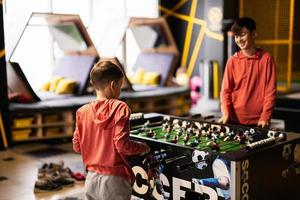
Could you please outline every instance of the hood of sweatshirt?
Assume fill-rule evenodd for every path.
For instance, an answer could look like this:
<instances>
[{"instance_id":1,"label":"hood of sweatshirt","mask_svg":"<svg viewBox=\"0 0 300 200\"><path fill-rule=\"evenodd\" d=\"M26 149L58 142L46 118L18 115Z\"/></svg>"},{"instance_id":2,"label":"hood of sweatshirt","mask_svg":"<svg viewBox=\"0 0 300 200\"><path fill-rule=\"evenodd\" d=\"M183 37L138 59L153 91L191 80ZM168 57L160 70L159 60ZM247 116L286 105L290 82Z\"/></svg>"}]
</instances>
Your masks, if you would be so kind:
<instances>
[{"instance_id":1,"label":"hood of sweatshirt","mask_svg":"<svg viewBox=\"0 0 300 200\"><path fill-rule=\"evenodd\" d=\"M260 59L264 53L265 52L264 50L260 48L256 48L256 51L254 55L250 57L249 57L245 55L244 55L242 51L239 51L234 54L234 56L240 58L240 59L244 58L251 59Z\"/></svg>"},{"instance_id":2,"label":"hood of sweatshirt","mask_svg":"<svg viewBox=\"0 0 300 200\"><path fill-rule=\"evenodd\" d=\"M90 105L92 110L93 110L93 119L94 123L98 124L98 125L107 127L108 126L113 126L117 120L118 121L122 116L129 113L126 113L124 107L125 107L125 103L121 101L114 99L99 99L92 101Z\"/></svg>"}]
</instances>

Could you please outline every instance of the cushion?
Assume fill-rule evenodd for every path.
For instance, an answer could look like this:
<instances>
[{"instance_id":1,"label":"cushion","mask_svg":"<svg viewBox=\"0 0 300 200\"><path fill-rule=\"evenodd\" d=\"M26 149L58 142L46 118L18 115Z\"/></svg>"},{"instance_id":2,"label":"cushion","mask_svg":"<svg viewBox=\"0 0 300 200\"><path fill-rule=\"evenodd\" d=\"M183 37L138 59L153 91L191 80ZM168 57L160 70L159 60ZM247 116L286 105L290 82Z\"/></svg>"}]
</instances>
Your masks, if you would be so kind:
<instances>
[{"instance_id":1,"label":"cushion","mask_svg":"<svg viewBox=\"0 0 300 200\"><path fill-rule=\"evenodd\" d=\"M143 79L142 84L147 85L159 85L160 83L161 76L159 72L146 72L144 75Z\"/></svg>"},{"instance_id":2,"label":"cushion","mask_svg":"<svg viewBox=\"0 0 300 200\"><path fill-rule=\"evenodd\" d=\"M44 91L49 91L50 89L51 81L49 81L45 82L41 87L41 90Z\"/></svg>"},{"instance_id":3,"label":"cushion","mask_svg":"<svg viewBox=\"0 0 300 200\"><path fill-rule=\"evenodd\" d=\"M56 76L52 78L50 82L50 86L49 91L54 92L55 92L58 85L61 80L63 80L63 77L58 77Z\"/></svg>"},{"instance_id":4,"label":"cushion","mask_svg":"<svg viewBox=\"0 0 300 200\"><path fill-rule=\"evenodd\" d=\"M136 84L142 84L143 82L144 77L145 73L146 72L142 69L138 69L135 73L131 74L129 74L127 75L129 80L130 80L131 83Z\"/></svg>"},{"instance_id":5,"label":"cushion","mask_svg":"<svg viewBox=\"0 0 300 200\"><path fill-rule=\"evenodd\" d=\"M69 79L63 79L61 80L60 80L56 88L55 92L59 94L70 94L74 93L74 90L77 84L76 81Z\"/></svg>"},{"instance_id":6,"label":"cushion","mask_svg":"<svg viewBox=\"0 0 300 200\"><path fill-rule=\"evenodd\" d=\"M173 62L175 58L175 54L163 53L140 53L134 65L133 70L133 71L137 71L138 69L142 69L147 72L159 72L161 76L160 85L160 86L164 86L166 85L168 80L172 75L174 68Z\"/></svg>"},{"instance_id":7,"label":"cushion","mask_svg":"<svg viewBox=\"0 0 300 200\"><path fill-rule=\"evenodd\" d=\"M96 58L95 56L77 56L69 55L63 57L59 59L53 70L52 75L53 76L64 77L70 79L71 79L77 82L77 87L76 94L81 95L85 93L89 80L89 74L92 67Z\"/></svg>"}]
</instances>

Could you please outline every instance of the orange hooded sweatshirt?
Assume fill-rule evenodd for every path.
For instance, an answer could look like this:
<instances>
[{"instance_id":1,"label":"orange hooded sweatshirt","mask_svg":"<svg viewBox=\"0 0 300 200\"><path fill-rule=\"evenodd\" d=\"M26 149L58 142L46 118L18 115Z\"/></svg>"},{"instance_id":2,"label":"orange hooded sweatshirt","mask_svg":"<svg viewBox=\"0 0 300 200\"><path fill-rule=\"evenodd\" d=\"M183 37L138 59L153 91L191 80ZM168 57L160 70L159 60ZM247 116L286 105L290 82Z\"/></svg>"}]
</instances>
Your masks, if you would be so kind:
<instances>
[{"instance_id":1,"label":"orange hooded sweatshirt","mask_svg":"<svg viewBox=\"0 0 300 200\"><path fill-rule=\"evenodd\" d=\"M140 142L132 141L129 138L130 125L129 124L130 110L124 102L113 99L99 99L83 106L77 110L76 117L76 126L73 137L73 148L75 152L81 153L84 164L87 170L90 170L103 175L110 175L123 177L133 184L135 179L133 172L127 161L127 156L131 155L144 153L146 150L146 146Z\"/></svg>"},{"instance_id":2,"label":"orange hooded sweatshirt","mask_svg":"<svg viewBox=\"0 0 300 200\"><path fill-rule=\"evenodd\" d=\"M268 53L263 50L258 48L254 56L250 57L245 56L240 50L228 59L224 73L221 92L221 108L224 115L229 115L231 120L240 124L257 124L259 120L268 121L271 119L272 113L276 100L276 88L275 65L273 57Z\"/></svg>"}]
</instances>

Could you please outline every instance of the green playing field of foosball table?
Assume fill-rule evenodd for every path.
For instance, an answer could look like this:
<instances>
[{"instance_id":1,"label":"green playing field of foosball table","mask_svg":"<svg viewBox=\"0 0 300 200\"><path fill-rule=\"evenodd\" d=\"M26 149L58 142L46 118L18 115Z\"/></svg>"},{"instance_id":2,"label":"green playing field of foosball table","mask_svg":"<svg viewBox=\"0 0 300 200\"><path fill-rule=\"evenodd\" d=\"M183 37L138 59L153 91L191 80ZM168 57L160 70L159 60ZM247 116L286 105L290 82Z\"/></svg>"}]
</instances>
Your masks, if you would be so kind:
<instances>
[{"instance_id":1,"label":"green playing field of foosball table","mask_svg":"<svg viewBox=\"0 0 300 200\"><path fill-rule=\"evenodd\" d=\"M196 121L177 118L173 118L169 116L160 116L160 118L156 118L156 120L147 120L142 123L136 124L131 127L131 134L138 137L156 140L162 142L170 143L182 146L203 150L224 153L235 151L243 149L249 150L275 143L277 141L286 139L286 134L275 130L261 130L257 128L248 128L230 127L225 125L214 123Z\"/></svg>"},{"instance_id":2,"label":"green playing field of foosball table","mask_svg":"<svg viewBox=\"0 0 300 200\"><path fill-rule=\"evenodd\" d=\"M177 119L172 119L167 116L157 121L152 121L148 120L142 124L136 125L131 127L131 134L143 138L157 140L163 142L171 143L188 147L192 147L198 149L223 153L239 150L243 148L249 149L258 147L267 144L272 143L280 139L284 139L285 136L280 132L269 130L265 133L256 129L251 128L247 129L236 128L234 129L224 125L211 123Z\"/></svg>"},{"instance_id":3,"label":"green playing field of foosball table","mask_svg":"<svg viewBox=\"0 0 300 200\"><path fill-rule=\"evenodd\" d=\"M241 143L237 140L228 141L224 141L220 138L212 138L209 136L196 134L184 133L184 131L180 133L180 130L174 129L169 132L165 131L161 126L157 126L155 127L151 127L151 129L147 130L135 130L131 132L134 136L135 135L142 137L150 138L180 145L188 146L201 149L204 150L213 150L223 152L231 151L240 149L240 148L245 146L245 144L239 144Z\"/></svg>"}]
</instances>

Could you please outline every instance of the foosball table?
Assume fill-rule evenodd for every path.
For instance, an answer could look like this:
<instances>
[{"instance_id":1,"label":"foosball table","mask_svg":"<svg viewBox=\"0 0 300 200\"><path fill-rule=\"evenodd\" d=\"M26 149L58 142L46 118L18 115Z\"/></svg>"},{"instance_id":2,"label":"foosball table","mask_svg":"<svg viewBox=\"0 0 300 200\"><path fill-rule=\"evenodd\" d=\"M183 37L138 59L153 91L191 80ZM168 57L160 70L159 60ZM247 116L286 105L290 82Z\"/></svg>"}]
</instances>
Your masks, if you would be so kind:
<instances>
[{"instance_id":1,"label":"foosball table","mask_svg":"<svg viewBox=\"0 0 300 200\"><path fill-rule=\"evenodd\" d=\"M300 199L300 134L236 125L227 125L206 121L171 116L155 113L146 114L134 112L131 116L131 132L130 137L135 140L146 142L151 147L151 151L148 155L131 157L130 162L136 178L133 188L133 196L144 199L188 199L192 200L203 199L215 200L222 199L240 200L256 199Z\"/></svg>"}]
</instances>

